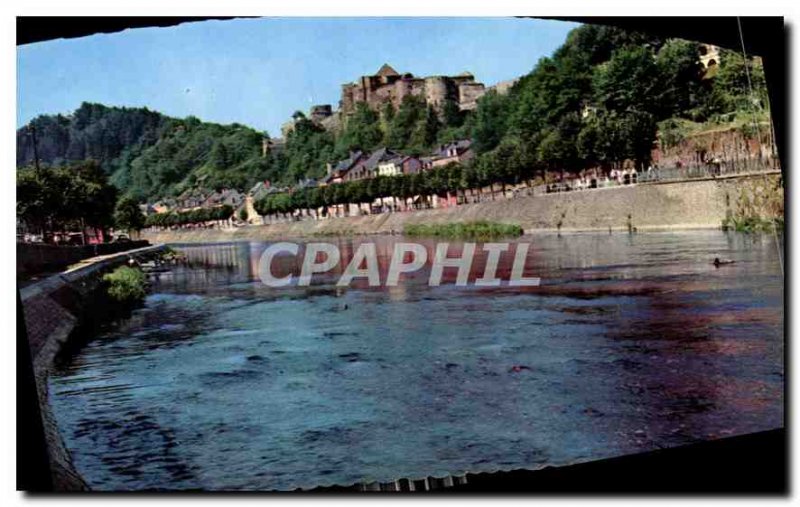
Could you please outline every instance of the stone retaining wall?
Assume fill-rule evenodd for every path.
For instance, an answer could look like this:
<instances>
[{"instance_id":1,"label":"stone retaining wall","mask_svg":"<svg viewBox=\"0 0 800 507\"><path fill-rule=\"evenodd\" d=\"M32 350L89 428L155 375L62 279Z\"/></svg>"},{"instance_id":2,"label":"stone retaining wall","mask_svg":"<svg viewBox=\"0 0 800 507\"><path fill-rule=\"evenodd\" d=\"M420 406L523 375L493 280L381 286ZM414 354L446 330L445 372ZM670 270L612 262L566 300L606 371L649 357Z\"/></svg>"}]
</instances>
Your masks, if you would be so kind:
<instances>
[{"instance_id":1,"label":"stone retaining wall","mask_svg":"<svg viewBox=\"0 0 800 507\"><path fill-rule=\"evenodd\" d=\"M129 256L139 256L154 253L164 247L157 245L99 257L68 271L22 288L20 294L41 410L41 414L50 461L54 490L59 491L79 491L89 489L74 467L69 454L63 443L56 422L49 405L47 379L57 355L74 336L73 332L79 324L90 319L99 318L88 306L101 282L102 275L112 268L126 262Z\"/></svg>"}]
</instances>

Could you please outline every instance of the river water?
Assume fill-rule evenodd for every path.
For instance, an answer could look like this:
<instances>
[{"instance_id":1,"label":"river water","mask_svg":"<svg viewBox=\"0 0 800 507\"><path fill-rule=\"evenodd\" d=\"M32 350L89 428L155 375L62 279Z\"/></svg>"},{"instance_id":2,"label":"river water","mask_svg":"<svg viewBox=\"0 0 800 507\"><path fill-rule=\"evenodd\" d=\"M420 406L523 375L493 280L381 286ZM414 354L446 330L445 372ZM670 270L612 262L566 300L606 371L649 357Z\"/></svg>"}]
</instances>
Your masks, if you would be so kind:
<instances>
[{"instance_id":1,"label":"river water","mask_svg":"<svg viewBox=\"0 0 800 507\"><path fill-rule=\"evenodd\" d=\"M267 243L181 246L189 262L155 278L144 307L104 330L75 355L64 360L50 380L51 400L65 441L80 472L94 489L290 489L316 486L569 464L784 426L783 278L773 238L712 231L670 233L539 235L517 240L531 243L526 272L542 278L539 288L428 286L424 271L392 288L334 287L335 276L319 277L310 288L268 288L258 280L258 260ZM377 241L382 266L397 236L333 241L349 252L361 241ZM713 257L732 258L736 263L715 269ZM501 259L500 273L511 268Z\"/></svg>"}]
</instances>

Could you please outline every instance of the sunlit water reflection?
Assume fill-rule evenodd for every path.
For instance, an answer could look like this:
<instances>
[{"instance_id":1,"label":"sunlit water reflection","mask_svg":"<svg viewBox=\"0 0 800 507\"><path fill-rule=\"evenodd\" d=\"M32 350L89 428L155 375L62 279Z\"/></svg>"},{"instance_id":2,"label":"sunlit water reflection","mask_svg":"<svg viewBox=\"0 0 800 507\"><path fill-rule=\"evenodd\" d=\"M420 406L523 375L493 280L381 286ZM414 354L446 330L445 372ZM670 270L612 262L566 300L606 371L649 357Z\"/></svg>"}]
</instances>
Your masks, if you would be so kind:
<instances>
[{"instance_id":1,"label":"sunlit water reflection","mask_svg":"<svg viewBox=\"0 0 800 507\"><path fill-rule=\"evenodd\" d=\"M157 276L144 308L94 339L50 378L54 409L77 466L94 489L187 488L226 489L278 489L573 463L783 426L783 282L773 237L751 237L713 231L640 234L541 236L521 238L532 243L526 272L543 278L540 288L427 287L425 272L392 288L335 288L332 276L309 288L274 289L258 281L258 260L265 243L186 246L189 264ZM377 241L381 255L389 253L397 237L333 240L351 251L359 241ZM737 263L717 269L709 263L716 256L734 259Z\"/></svg>"}]
</instances>

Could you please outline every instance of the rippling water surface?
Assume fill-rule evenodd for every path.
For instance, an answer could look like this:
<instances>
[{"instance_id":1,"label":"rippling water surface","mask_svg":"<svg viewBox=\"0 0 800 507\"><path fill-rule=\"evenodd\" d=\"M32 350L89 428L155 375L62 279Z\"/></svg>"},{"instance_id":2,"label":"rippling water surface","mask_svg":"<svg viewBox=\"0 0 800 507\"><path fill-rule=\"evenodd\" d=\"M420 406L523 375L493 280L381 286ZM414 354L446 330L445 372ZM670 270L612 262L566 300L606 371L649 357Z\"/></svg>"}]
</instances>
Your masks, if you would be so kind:
<instances>
[{"instance_id":1,"label":"rippling water surface","mask_svg":"<svg viewBox=\"0 0 800 507\"><path fill-rule=\"evenodd\" d=\"M191 262L157 277L144 307L94 338L77 355L67 359L49 381L54 409L77 466L94 489L189 488L222 489L279 489L574 463L783 426L783 280L773 238L709 232L522 237L531 244L527 272L542 277L540 288L427 287L424 272L392 289L336 288L329 277L306 289L269 289L258 280L258 260L265 242L181 247ZM376 241L383 256L398 238L333 240L351 251L360 241ZM737 263L716 269L709 262L716 256L735 259Z\"/></svg>"}]
</instances>

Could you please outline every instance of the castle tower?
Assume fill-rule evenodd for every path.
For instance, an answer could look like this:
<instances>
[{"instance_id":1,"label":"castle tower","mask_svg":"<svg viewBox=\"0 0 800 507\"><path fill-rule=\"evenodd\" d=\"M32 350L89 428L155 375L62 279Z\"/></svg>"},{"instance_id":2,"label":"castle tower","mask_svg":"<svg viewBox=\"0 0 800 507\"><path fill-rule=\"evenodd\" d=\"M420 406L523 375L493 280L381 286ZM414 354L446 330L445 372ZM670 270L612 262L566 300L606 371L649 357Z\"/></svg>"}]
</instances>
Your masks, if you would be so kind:
<instances>
[{"instance_id":1,"label":"castle tower","mask_svg":"<svg viewBox=\"0 0 800 507\"><path fill-rule=\"evenodd\" d=\"M384 63L378 71L375 76L380 78L381 84L389 84L399 78L400 74L388 64Z\"/></svg>"},{"instance_id":2,"label":"castle tower","mask_svg":"<svg viewBox=\"0 0 800 507\"><path fill-rule=\"evenodd\" d=\"M315 122L321 122L332 115L332 108L330 104L324 104L322 105L314 105L310 110L310 119Z\"/></svg>"},{"instance_id":3,"label":"castle tower","mask_svg":"<svg viewBox=\"0 0 800 507\"><path fill-rule=\"evenodd\" d=\"M425 98L428 105L432 105L437 108L441 107L447 99L448 93L446 78L442 76L425 77Z\"/></svg>"},{"instance_id":4,"label":"castle tower","mask_svg":"<svg viewBox=\"0 0 800 507\"><path fill-rule=\"evenodd\" d=\"M458 86L458 105L461 110L474 110L477 106L477 100L485 94L485 87L483 83L469 82L461 82Z\"/></svg>"}]
</instances>

